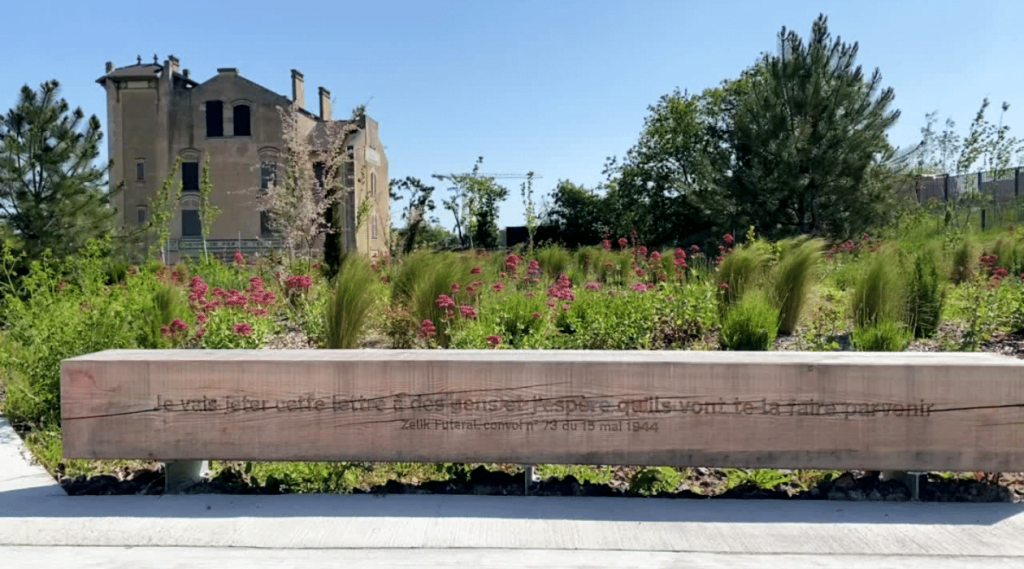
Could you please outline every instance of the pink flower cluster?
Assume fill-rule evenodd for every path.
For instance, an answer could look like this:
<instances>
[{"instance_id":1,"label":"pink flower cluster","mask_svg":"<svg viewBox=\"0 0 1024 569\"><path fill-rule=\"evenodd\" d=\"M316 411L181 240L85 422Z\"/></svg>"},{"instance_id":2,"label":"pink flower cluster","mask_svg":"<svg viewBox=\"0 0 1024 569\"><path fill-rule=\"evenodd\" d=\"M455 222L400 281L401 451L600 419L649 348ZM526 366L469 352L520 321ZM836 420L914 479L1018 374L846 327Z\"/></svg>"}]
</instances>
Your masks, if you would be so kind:
<instances>
[{"instance_id":1,"label":"pink flower cluster","mask_svg":"<svg viewBox=\"0 0 1024 569\"><path fill-rule=\"evenodd\" d=\"M161 334L165 337L174 337L188 330L189 325L180 318L175 318L171 323L165 326L161 327Z\"/></svg>"},{"instance_id":2,"label":"pink flower cluster","mask_svg":"<svg viewBox=\"0 0 1024 569\"><path fill-rule=\"evenodd\" d=\"M308 291L312 286L312 278L308 275L295 275L286 279L285 284L286 288L290 291Z\"/></svg>"},{"instance_id":3,"label":"pink flower cluster","mask_svg":"<svg viewBox=\"0 0 1024 569\"><path fill-rule=\"evenodd\" d=\"M559 276L554 285L548 288L548 295L553 298L569 302L574 301L576 297L575 293L572 289L572 285L568 277L564 273Z\"/></svg>"}]
</instances>

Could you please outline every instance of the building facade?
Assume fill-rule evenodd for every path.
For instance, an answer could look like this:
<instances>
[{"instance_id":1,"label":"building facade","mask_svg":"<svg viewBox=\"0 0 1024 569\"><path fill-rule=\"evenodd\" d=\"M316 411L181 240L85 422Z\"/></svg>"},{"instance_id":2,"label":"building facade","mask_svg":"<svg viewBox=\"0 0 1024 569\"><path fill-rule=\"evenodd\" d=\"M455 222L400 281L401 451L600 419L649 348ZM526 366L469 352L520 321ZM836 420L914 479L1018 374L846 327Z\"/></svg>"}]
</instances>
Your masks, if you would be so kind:
<instances>
[{"instance_id":1,"label":"building facade","mask_svg":"<svg viewBox=\"0 0 1024 569\"><path fill-rule=\"evenodd\" d=\"M332 121L349 123L357 127L345 142L351 162L345 166L344 184L350 198L341 218L343 248L375 257L386 253L390 231L388 162L379 137L378 123L365 115L353 121L334 121L329 90L318 88L319 110L316 114L306 110L304 76L292 69L292 95L290 99L242 77L237 68L221 68L205 82L196 82L173 55L160 64L155 55L152 63L138 63L118 68L107 61L104 75L96 80L107 92L108 157L114 161L110 176L111 188L124 184L114 199L122 225L142 228L150 222L150 203L179 157L182 161L174 183L181 182L182 194L172 219L168 262L174 262L186 255L195 255L203 249L198 193L203 162L209 157L212 188L211 202L221 210L206 239L209 252L229 258L238 250L247 255L281 246L256 203L256 189L266 187L277 164L285 154L280 109L298 103L303 128L312 133ZM356 223L357 211L365 212Z\"/></svg>"}]
</instances>

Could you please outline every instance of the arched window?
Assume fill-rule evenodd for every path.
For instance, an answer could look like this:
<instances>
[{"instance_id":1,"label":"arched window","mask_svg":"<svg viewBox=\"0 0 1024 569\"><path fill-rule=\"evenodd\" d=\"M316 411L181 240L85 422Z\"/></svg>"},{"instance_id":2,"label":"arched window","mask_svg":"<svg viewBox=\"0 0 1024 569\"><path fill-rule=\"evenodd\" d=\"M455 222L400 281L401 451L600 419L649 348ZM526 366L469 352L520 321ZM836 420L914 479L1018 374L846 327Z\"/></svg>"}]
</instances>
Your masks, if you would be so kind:
<instances>
[{"instance_id":1,"label":"arched window","mask_svg":"<svg viewBox=\"0 0 1024 569\"><path fill-rule=\"evenodd\" d=\"M237 137L240 136L251 136L250 106L246 104L238 104L233 107L233 135Z\"/></svg>"},{"instance_id":2,"label":"arched window","mask_svg":"<svg viewBox=\"0 0 1024 569\"><path fill-rule=\"evenodd\" d=\"M218 100L213 100L205 102L206 120L206 137L220 137L224 136L223 111L223 102Z\"/></svg>"}]
</instances>

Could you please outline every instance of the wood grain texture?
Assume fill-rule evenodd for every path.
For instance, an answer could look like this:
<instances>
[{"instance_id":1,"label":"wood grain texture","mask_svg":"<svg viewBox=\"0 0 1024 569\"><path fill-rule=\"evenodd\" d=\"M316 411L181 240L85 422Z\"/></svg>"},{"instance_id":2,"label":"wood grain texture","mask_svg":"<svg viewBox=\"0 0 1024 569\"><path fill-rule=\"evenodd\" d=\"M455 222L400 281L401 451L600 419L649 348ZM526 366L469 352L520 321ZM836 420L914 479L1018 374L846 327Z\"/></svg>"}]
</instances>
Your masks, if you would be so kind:
<instances>
[{"instance_id":1,"label":"wood grain texture","mask_svg":"<svg viewBox=\"0 0 1024 569\"><path fill-rule=\"evenodd\" d=\"M989 354L867 353L374 350L132 351L112 350L65 360L62 364L62 414L65 458L111 459L313 460L494 462L851 469L1024 471L1024 361Z\"/></svg>"}]
</instances>

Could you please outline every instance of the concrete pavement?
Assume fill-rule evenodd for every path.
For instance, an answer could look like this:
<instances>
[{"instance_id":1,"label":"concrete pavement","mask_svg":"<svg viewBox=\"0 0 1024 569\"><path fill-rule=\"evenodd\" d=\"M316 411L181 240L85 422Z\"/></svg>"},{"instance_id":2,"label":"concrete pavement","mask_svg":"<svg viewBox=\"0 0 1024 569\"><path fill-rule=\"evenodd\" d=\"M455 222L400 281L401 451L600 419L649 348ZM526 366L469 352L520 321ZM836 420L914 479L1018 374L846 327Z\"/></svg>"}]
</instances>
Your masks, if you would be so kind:
<instances>
[{"instance_id":1,"label":"concrete pavement","mask_svg":"<svg viewBox=\"0 0 1024 569\"><path fill-rule=\"evenodd\" d=\"M360 567L738 567L863 567L881 568L1024 567L1024 504L987 504L654 500L643 499L392 495L387 497L328 495L243 496L212 495L68 497L40 468L26 463L18 440L0 419L0 558L2 567L262 567L340 565Z\"/></svg>"}]
</instances>

